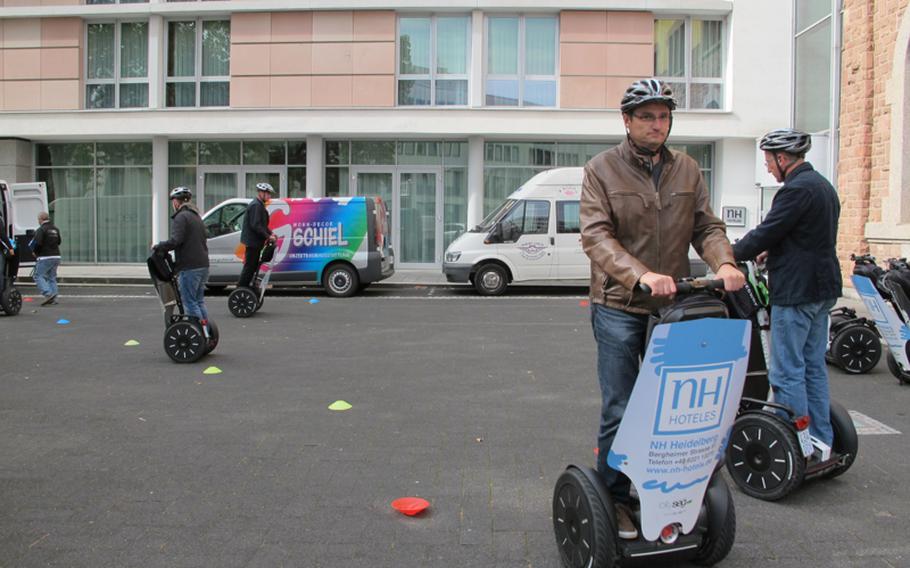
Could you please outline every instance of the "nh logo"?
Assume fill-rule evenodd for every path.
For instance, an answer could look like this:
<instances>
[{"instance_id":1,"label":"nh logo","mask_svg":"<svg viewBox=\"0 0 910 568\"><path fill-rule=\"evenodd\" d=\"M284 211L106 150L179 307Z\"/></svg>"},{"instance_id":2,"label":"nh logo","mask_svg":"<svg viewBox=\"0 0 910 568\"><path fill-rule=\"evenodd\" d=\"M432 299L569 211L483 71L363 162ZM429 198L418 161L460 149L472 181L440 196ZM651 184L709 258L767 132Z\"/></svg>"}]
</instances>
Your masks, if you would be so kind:
<instances>
[{"instance_id":1,"label":"nh logo","mask_svg":"<svg viewBox=\"0 0 910 568\"><path fill-rule=\"evenodd\" d=\"M708 365L680 367L664 367L661 378L659 401L654 426L654 435L675 435L702 432L716 428L720 425L729 388L733 362Z\"/></svg>"}]
</instances>

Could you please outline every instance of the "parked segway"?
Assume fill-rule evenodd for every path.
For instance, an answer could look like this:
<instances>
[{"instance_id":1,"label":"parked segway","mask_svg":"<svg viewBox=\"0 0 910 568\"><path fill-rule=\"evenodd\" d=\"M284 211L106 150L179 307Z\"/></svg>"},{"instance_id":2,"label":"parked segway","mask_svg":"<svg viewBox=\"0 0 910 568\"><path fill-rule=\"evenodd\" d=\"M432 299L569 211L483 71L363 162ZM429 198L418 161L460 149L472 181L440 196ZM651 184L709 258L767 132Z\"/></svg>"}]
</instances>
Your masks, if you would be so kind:
<instances>
[{"instance_id":1,"label":"parked segway","mask_svg":"<svg viewBox=\"0 0 910 568\"><path fill-rule=\"evenodd\" d=\"M553 500L553 524L562 566L577 568L604 568L658 560L674 563L689 561L708 567L725 558L734 544L736 519L733 499L719 468L742 390L747 366L749 339L749 321L724 319L728 313L723 303L707 289L724 286L722 281L677 282L678 294L674 303L653 319L645 356L629 402L607 460L609 465L630 477L639 500L631 505L635 522L642 528L636 540L619 539L614 503L598 472L588 467L570 464L557 480Z\"/></svg>"},{"instance_id":2,"label":"parked segway","mask_svg":"<svg viewBox=\"0 0 910 568\"><path fill-rule=\"evenodd\" d=\"M724 295L733 316L752 321L752 343L747 378L739 413L732 430L726 456L726 467L735 484L746 494L759 499L770 501L782 499L808 479L816 477L837 477L851 467L858 452L858 439L854 425L846 409L834 400L830 400L830 415L834 436L833 446L829 447L809 434L809 417L796 415L789 407L773 402L768 377L768 362L770 358L770 323L767 287L763 273L751 262L739 263L746 275L747 285L740 291Z\"/></svg>"},{"instance_id":3,"label":"parked segway","mask_svg":"<svg viewBox=\"0 0 910 568\"><path fill-rule=\"evenodd\" d=\"M216 348L219 338L218 328L212 320L205 321L185 314L172 258L168 253L153 251L148 258L147 263L151 278L164 308L165 320L164 350L171 359L178 363L193 363Z\"/></svg>"},{"instance_id":4,"label":"parked segway","mask_svg":"<svg viewBox=\"0 0 910 568\"><path fill-rule=\"evenodd\" d=\"M852 279L855 287L875 323L877 328L888 347L887 362L889 370L901 384L910 383L910 270L905 259L888 259L889 270L885 271L876 266L876 270L861 270L858 261ZM874 258L870 257L874 266Z\"/></svg>"},{"instance_id":5,"label":"parked segway","mask_svg":"<svg viewBox=\"0 0 910 568\"><path fill-rule=\"evenodd\" d=\"M827 362L836 366L848 374L864 374L875 368L880 360L882 352L880 336L874 321L857 315L855 310L844 306L830 310L829 342L826 357ZM882 272L871 255L851 256L855 263L854 273L862 274Z\"/></svg>"},{"instance_id":6,"label":"parked segway","mask_svg":"<svg viewBox=\"0 0 910 568\"><path fill-rule=\"evenodd\" d=\"M250 288L244 287L238 287L229 294L228 301L228 306L232 315L239 318L249 318L260 309L264 302L264 295L268 286L273 266L272 262L277 243L269 241L262 250L260 257L260 262ZM263 273L262 269L263 265L267 266Z\"/></svg>"},{"instance_id":7,"label":"parked segway","mask_svg":"<svg viewBox=\"0 0 910 568\"><path fill-rule=\"evenodd\" d=\"M22 296L19 290L15 286L18 269L18 259L16 255L12 255L0 259L3 268L0 271L0 312L10 316L15 316L21 311L22 303Z\"/></svg>"}]
</instances>

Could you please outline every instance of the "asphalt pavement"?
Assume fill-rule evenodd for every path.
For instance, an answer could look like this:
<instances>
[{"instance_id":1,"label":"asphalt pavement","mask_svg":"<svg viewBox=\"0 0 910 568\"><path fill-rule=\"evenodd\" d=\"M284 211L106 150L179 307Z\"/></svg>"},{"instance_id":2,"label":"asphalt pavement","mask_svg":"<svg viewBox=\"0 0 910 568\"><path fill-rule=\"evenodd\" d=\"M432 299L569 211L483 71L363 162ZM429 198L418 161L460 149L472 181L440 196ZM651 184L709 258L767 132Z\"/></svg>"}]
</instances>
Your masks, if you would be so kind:
<instances>
[{"instance_id":1,"label":"asphalt pavement","mask_svg":"<svg viewBox=\"0 0 910 568\"><path fill-rule=\"evenodd\" d=\"M352 299L331 299L317 289L269 294L261 311L245 321L229 315L225 294L208 297L209 310L221 329L221 342L212 354L192 366L172 364L162 349L163 325L160 304L150 287L70 287L65 288L58 306L43 307L28 301L19 316L0 318L0 567L426 567L557 567L558 560L551 519L552 490L557 477L568 462L592 463L599 406L594 347L583 288L516 288L503 298L481 298L465 287L425 286L375 287ZM861 416L860 454L854 466L839 479L808 483L780 503L764 503L733 490L737 513L736 545L722 566L910 567L910 497L908 445L910 388L900 386L882 362L870 375L849 376L830 368L833 397ZM404 517L390 507L390 501L403 496L423 496L432 506L420 517ZM327 408L341 399L352 407L336 412ZM203 374L214 366L221 374Z\"/></svg>"}]
</instances>

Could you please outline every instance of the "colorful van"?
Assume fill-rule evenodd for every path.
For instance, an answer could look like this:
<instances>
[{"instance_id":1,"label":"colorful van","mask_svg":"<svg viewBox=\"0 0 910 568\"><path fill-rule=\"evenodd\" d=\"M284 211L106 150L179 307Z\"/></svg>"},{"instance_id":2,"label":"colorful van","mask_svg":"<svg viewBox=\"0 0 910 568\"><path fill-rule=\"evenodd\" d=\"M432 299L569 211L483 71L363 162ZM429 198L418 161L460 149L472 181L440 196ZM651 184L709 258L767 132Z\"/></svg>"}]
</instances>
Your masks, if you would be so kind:
<instances>
[{"instance_id":1,"label":"colorful van","mask_svg":"<svg viewBox=\"0 0 910 568\"><path fill-rule=\"evenodd\" d=\"M394 253L391 246L389 218L382 199L369 197L311 199L297 198L272 199L265 204L270 214L270 228L278 238L273 263L271 282L277 286L321 285L331 297L349 297L372 283L390 277L394 272ZM234 198L221 203L206 213L203 218L207 231L210 263L209 288L218 288L233 284L239 279L245 250L239 239L243 218L251 199Z\"/></svg>"}]
</instances>

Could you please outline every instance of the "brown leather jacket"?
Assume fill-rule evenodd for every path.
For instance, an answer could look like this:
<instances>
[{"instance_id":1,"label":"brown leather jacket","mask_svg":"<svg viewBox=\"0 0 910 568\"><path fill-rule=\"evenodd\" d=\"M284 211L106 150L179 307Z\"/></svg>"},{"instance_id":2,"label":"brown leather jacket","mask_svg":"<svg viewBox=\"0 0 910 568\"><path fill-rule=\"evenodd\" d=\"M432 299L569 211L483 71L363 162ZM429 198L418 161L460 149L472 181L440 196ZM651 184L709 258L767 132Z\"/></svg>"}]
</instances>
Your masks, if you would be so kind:
<instances>
[{"instance_id":1,"label":"brown leather jacket","mask_svg":"<svg viewBox=\"0 0 910 568\"><path fill-rule=\"evenodd\" d=\"M697 163L688 155L662 148L663 167L656 192L652 178L649 158L636 152L626 139L622 144L594 157L585 166L580 212L582 247L591 260L591 279L590 294L592 302L634 313L650 313L669 302L645 294L635 287L641 276L650 271L678 278L690 276L688 251L690 243L713 271L717 271L722 264L735 262L724 223L711 211L707 189Z\"/></svg>"}]
</instances>

